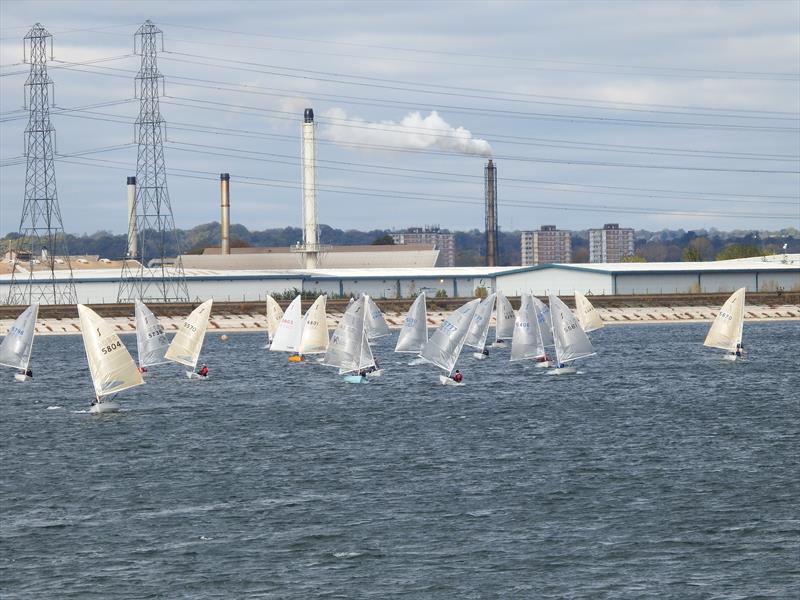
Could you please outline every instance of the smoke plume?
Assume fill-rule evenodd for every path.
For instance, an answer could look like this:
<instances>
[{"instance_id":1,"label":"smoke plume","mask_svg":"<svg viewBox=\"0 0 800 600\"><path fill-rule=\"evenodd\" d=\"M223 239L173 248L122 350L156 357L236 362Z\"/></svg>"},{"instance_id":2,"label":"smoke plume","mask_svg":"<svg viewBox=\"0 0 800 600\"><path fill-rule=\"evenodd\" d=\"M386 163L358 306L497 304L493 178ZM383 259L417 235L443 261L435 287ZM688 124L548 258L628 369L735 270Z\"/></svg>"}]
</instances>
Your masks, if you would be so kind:
<instances>
[{"instance_id":1,"label":"smoke plume","mask_svg":"<svg viewBox=\"0 0 800 600\"><path fill-rule=\"evenodd\" d=\"M421 150L435 148L464 154L488 157L492 155L491 145L485 140L473 137L470 131L462 127L451 127L435 110L424 117L418 112L413 112L406 115L399 123L392 121L370 122L359 118L349 117L342 108L333 108L324 112L324 122L323 135L335 142L350 145L368 145L386 146L388 151L392 148L413 149Z\"/></svg>"}]
</instances>

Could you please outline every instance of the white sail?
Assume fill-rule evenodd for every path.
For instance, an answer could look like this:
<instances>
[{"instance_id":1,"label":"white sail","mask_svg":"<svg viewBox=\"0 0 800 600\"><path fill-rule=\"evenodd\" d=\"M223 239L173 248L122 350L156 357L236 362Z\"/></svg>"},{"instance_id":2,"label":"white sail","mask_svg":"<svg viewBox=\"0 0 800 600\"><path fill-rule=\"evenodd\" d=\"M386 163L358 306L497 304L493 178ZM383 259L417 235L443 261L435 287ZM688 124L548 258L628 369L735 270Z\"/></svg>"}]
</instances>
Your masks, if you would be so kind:
<instances>
[{"instance_id":1,"label":"white sail","mask_svg":"<svg viewBox=\"0 0 800 600\"><path fill-rule=\"evenodd\" d=\"M101 397L117 393L123 390L143 384L144 382L130 354L118 336L108 323L87 306L77 304L81 331L88 363L90 370L96 395Z\"/></svg>"},{"instance_id":2,"label":"white sail","mask_svg":"<svg viewBox=\"0 0 800 600\"><path fill-rule=\"evenodd\" d=\"M420 353L422 358L444 370L449 374L455 365L460 354L469 331L469 327L480 302L480 298L470 301L449 315L425 345Z\"/></svg>"},{"instance_id":3,"label":"white sail","mask_svg":"<svg viewBox=\"0 0 800 600\"><path fill-rule=\"evenodd\" d=\"M410 308L405 318L403 327L400 332L395 350L395 352L410 352L419 353L426 342L428 338L427 316L426 309L426 297L424 291L420 293Z\"/></svg>"},{"instance_id":4,"label":"white sail","mask_svg":"<svg viewBox=\"0 0 800 600\"><path fill-rule=\"evenodd\" d=\"M582 293L575 291L575 300L577 317L584 331L589 332L602 328L604 324L597 311L589 301Z\"/></svg>"},{"instance_id":5,"label":"white sail","mask_svg":"<svg viewBox=\"0 0 800 600\"><path fill-rule=\"evenodd\" d=\"M38 314L39 304L32 304L17 317L0 346L0 365L27 370L30 360L35 332L35 327Z\"/></svg>"},{"instance_id":6,"label":"white sail","mask_svg":"<svg viewBox=\"0 0 800 600\"><path fill-rule=\"evenodd\" d=\"M166 363L165 354L169 346L169 341L165 332L157 318L144 303L137 299L135 303L135 314L137 345L137 355L139 367L146 367Z\"/></svg>"},{"instance_id":7,"label":"white sail","mask_svg":"<svg viewBox=\"0 0 800 600\"><path fill-rule=\"evenodd\" d=\"M298 347L298 354L318 354L325 353L328 347L329 341L329 336L326 312L326 299L325 295L319 296L306 313L300 341Z\"/></svg>"},{"instance_id":8,"label":"white sail","mask_svg":"<svg viewBox=\"0 0 800 600\"><path fill-rule=\"evenodd\" d=\"M365 326L367 333L368 340L373 340L390 334L388 326L381 311L374 301L370 296L365 295L366 301Z\"/></svg>"},{"instance_id":9,"label":"white sail","mask_svg":"<svg viewBox=\"0 0 800 600\"><path fill-rule=\"evenodd\" d=\"M539 358L545 356L545 351L540 332L535 308L532 296L524 293L521 297L521 304L516 316L514 333L512 338L511 361Z\"/></svg>"},{"instance_id":10,"label":"white sail","mask_svg":"<svg viewBox=\"0 0 800 600\"><path fill-rule=\"evenodd\" d=\"M549 347L554 346L555 343L553 337L552 326L549 307L536 297L534 296L530 296L532 301L536 315L539 333L541 337L543 347Z\"/></svg>"},{"instance_id":11,"label":"white sail","mask_svg":"<svg viewBox=\"0 0 800 600\"><path fill-rule=\"evenodd\" d=\"M303 329L303 319L301 309L301 296L298 295L290 304L284 314L272 340L270 351L298 352Z\"/></svg>"},{"instance_id":12,"label":"white sail","mask_svg":"<svg viewBox=\"0 0 800 600\"><path fill-rule=\"evenodd\" d=\"M501 292L496 292L496 323L495 340L511 339L513 335L515 319L515 315L512 307L505 295Z\"/></svg>"},{"instance_id":13,"label":"white sail","mask_svg":"<svg viewBox=\"0 0 800 600\"><path fill-rule=\"evenodd\" d=\"M565 363L595 354L594 350L588 337L581 327L577 318L563 302L556 295L549 295L551 321L557 359L558 363Z\"/></svg>"},{"instance_id":14,"label":"white sail","mask_svg":"<svg viewBox=\"0 0 800 600\"><path fill-rule=\"evenodd\" d=\"M746 288L743 287L734 292L723 305L711 327L704 342L705 346L735 351L736 345L742 342L745 299Z\"/></svg>"},{"instance_id":15,"label":"white sail","mask_svg":"<svg viewBox=\"0 0 800 600\"><path fill-rule=\"evenodd\" d=\"M183 322L182 326L174 337L165 355L166 359L194 368L197 363L204 340L212 307L213 300L209 299L196 308Z\"/></svg>"},{"instance_id":16,"label":"white sail","mask_svg":"<svg viewBox=\"0 0 800 600\"><path fill-rule=\"evenodd\" d=\"M465 341L465 345L483 350L485 346L489 330L492 312L494 308L496 295L494 293L483 299L476 310Z\"/></svg>"},{"instance_id":17,"label":"white sail","mask_svg":"<svg viewBox=\"0 0 800 600\"><path fill-rule=\"evenodd\" d=\"M283 311L275 299L271 295L267 295L266 304L267 336L268 342L274 339L275 334L283 316Z\"/></svg>"},{"instance_id":18,"label":"white sail","mask_svg":"<svg viewBox=\"0 0 800 600\"><path fill-rule=\"evenodd\" d=\"M339 368L341 373L357 371L368 366L363 364L371 358L371 353L364 329L366 299L363 296L349 305L332 336L326 353L323 362L326 365Z\"/></svg>"}]
</instances>

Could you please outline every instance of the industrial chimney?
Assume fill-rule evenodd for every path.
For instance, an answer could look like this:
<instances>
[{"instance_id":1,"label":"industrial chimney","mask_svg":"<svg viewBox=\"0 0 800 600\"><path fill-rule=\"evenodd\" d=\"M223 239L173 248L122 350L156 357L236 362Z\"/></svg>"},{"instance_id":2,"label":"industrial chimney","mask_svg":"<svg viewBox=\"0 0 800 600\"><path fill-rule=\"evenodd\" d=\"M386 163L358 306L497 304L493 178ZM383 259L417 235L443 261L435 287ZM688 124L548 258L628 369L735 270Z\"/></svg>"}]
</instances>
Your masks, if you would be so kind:
<instances>
[{"instance_id":1,"label":"industrial chimney","mask_svg":"<svg viewBox=\"0 0 800 600\"><path fill-rule=\"evenodd\" d=\"M319 249L317 225L316 203L315 162L315 131L314 114L312 108L306 108L304 112L304 120L302 128L303 212L304 231L303 235L304 257L304 268L309 269L315 269L318 265L318 253Z\"/></svg>"},{"instance_id":2,"label":"industrial chimney","mask_svg":"<svg viewBox=\"0 0 800 600\"><path fill-rule=\"evenodd\" d=\"M128 220L127 243L127 256L131 258L137 257L137 245L136 200L136 176L127 176L127 198Z\"/></svg>"},{"instance_id":3,"label":"industrial chimney","mask_svg":"<svg viewBox=\"0 0 800 600\"><path fill-rule=\"evenodd\" d=\"M220 173L221 204L221 245L220 254L225 255L230 254L230 175L227 173Z\"/></svg>"},{"instance_id":4,"label":"industrial chimney","mask_svg":"<svg viewBox=\"0 0 800 600\"><path fill-rule=\"evenodd\" d=\"M485 168L485 220L486 242L486 256L487 266L498 266L499 261L498 244L497 203L497 178L496 167L490 159Z\"/></svg>"}]
</instances>

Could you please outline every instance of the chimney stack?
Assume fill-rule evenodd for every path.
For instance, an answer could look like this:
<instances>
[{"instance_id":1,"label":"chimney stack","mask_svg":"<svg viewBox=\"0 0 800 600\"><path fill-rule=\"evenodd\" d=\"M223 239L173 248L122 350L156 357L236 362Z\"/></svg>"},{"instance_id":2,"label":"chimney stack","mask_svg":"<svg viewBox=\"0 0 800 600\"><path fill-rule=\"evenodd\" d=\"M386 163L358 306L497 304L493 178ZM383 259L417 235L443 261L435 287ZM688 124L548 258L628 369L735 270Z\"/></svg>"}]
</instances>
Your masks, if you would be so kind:
<instances>
[{"instance_id":1,"label":"chimney stack","mask_svg":"<svg viewBox=\"0 0 800 600\"><path fill-rule=\"evenodd\" d=\"M230 175L227 173L220 173L221 191L221 247L220 254L225 255L230 254Z\"/></svg>"},{"instance_id":2,"label":"chimney stack","mask_svg":"<svg viewBox=\"0 0 800 600\"><path fill-rule=\"evenodd\" d=\"M486 256L487 266L498 266L499 261L498 244L497 201L497 180L496 167L490 159L485 168L485 220L486 242Z\"/></svg>"},{"instance_id":3,"label":"chimney stack","mask_svg":"<svg viewBox=\"0 0 800 600\"><path fill-rule=\"evenodd\" d=\"M128 219L127 244L127 256L131 258L135 258L138 252L137 241L136 202L136 176L127 176L127 197Z\"/></svg>"},{"instance_id":4,"label":"chimney stack","mask_svg":"<svg viewBox=\"0 0 800 600\"><path fill-rule=\"evenodd\" d=\"M317 227L315 168L315 131L314 114L312 108L306 108L304 112L304 120L302 128L303 210L304 232L303 236L304 256L304 268L309 269L316 269L318 265L318 256L319 248Z\"/></svg>"}]
</instances>

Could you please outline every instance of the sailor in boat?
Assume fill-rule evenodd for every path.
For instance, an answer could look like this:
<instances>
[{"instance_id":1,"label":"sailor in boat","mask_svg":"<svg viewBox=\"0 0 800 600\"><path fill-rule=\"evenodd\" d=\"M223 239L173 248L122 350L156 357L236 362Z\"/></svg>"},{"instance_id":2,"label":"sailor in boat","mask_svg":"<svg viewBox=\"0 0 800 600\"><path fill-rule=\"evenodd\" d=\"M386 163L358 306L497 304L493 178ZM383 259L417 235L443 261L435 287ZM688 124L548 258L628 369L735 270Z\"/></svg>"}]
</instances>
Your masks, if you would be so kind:
<instances>
[{"instance_id":1,"label":"sailor in boat","mask_svg":"<svg viewBox=\"0 0 800 600\"><path fill-rule=\"evenodd\" d=\"M206 364L203 364L201 368L199 369L197 373L202 377L207 377L209 372L209 370Z\"/></svg>"},{"instance_id":2,"label":"sailor in boat","mask_svg":"<svg viewBox=\"0 0 800 600\"><path fill-rule=\"evenodd\" d=\"M483 355L488 357L489 356L489 352L488 347L484 346L482 352Z\"/></svg>"},{"instance_id":3,"label":"sailor in boat","mask_svg":"<svg viewBox=\"0 0 800 600\"><path fill-rule=\"evenodd\" d=\"M305 360L303 355L301 354L293 354L288 357L288 361L291 362L302 362Z\"/></svg>"},{"instance_id":4,"label":"sailor in boat","mask_svg":"<svg viewBox=\"0 0 800 600\"><path fill-rule=\"evenodd\" d=\"M735 356L739 358L743 357L745 351L744 348L743 344L739 343L737 343L735 352Z\"/></svg>"},{"instance_id":5,"label":"sailor in boat","mask_svg":"<svg viewBox=\"0 0 800 600\"><path fill-rule=\"evenodd\" d=\"M29 368L26 369L28 370L20 370L20 374L22 375L23 374L28 377L33 378L33 374L31 369Z\"/></svg>"},{"instance_id":6,"label":"sailor in boat","mask_svg":"<svg viewBox=\"0 0 800 600\"><path fill-rule=\"evenodd\" d=\"M138 367L139 374L140 373L146 373L148 372L148 368L146 367Z\"/></svg>"},{"instance_id":7,"label":"sailor in boat","mask_svg":"<svg viewBox=\"0 0 800 600\"><path fill-rule=\"evenodd\" d=\"M542 356L536 358L536 362L542 363L540 362L546 362L550 360L548 356L546 354Z\"/></svg>"},{"instance_id":8,"label":"sailor in boat","mask_svg":"<svg viewBox=\"0 0 800 600\"><path fill-rule=\"evenodd\" d=\"M455 373L452 378L456 383L460 383L463 379L463 375L461 374L460 370L456 370Z\"/></svg>"}]
</instances>

